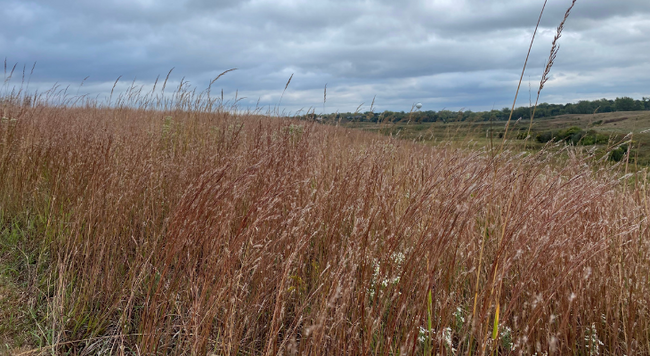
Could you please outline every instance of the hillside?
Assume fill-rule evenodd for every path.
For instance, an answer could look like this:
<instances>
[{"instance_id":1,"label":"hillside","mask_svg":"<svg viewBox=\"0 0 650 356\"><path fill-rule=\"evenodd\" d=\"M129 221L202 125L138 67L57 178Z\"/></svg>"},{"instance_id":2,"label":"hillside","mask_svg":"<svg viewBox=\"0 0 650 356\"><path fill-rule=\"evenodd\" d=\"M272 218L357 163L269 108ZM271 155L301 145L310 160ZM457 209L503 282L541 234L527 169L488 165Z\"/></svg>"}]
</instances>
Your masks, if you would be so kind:
<instances>
[{"instance_id":1,"label":"hillside","mask_svg":"<svg viewBox=\"0 0 650 356\"><path fill-rule=\"evenodd\" d=\"M337 354L500 354L544 352L562 354L650 354L650 251L647 170L621 180L623 167L595 161L568 147L568 159L546 149L527 156L452 145L431 146L355 130L301 121L206 110L188 105L186 110L20 105L8 101L0 127L0 333L6 353L39 354ZM590 124L594 118L565 117L547 121ZM642 120L628 119L610 123L615 128Z\"/></svg>"},{"instance_id":2,"label":"hillside","mask_svg":"<svg viewBox=\"0 0 650 356\"><path fill-rule=\"evenodd\" d=\"M549 139L561 140L556 136L561 131L579 127L586 134L602 135L604 139L599 143L595 145L579 140L570 143L585 147L595 146L602 155L622 142L630 138L625 136L632 133L633 144L631 150L631 158L634 162L645 165L650 164L650 115L650 111L629 111L623 112L598 113L585 115L581 114L569 114L545 118L535 119L531 127L529 120L513 120L509 127L507 147L518 150L541 149ZM426 123L413 121L409 122L384 122L380 123L360 122L344 122L345 127L354 128L381 133L409 140L414 140L436 144L442 142L454 142L462 146L470 141L480 146L490 147L490 135L493 143L502 140L507 121L495 121L434 122ZM530 127L532 136L527 142L523 141ZM536 137L544 134L549 135L544 141Z\"/></svg>"}]
</instances>

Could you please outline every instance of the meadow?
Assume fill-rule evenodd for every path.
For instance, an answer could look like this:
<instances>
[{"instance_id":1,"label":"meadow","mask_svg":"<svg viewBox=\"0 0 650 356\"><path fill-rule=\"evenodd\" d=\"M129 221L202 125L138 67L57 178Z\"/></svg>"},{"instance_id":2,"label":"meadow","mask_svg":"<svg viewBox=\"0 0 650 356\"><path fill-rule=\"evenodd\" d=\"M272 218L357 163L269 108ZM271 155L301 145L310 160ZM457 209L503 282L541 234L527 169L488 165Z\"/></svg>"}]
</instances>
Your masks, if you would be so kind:
<instances>
[{"instance_id":1,"label":"meadow","mask_svg":"<svg viewBox=\"0 0 650 356\"><path fill-rule=\"evenodd\" d=\"M436 355L604 355L650 353L650 263L648 171L622 160L614 164L583 147L552 143L527 153L505 147L446 141L431 145L340 126L239 112L203 104L207 99L180 92L172 101L155 104L155 97L125 96L121 105L55 103L5 95L0 130L0 345L6 354L229 355L311 354Z\"/></svg>"},{"instance_id":2,"label":"meadow","mask_svg":"<svg viewBox=\"0 0 650 356\"><path fill-rule=\"evenodd\" d=\"M531 126L528 120L516 120L509 128L509 132L504 144L505 127L508 122L493 120L437 122L420 122L416 120L384 121L376 122L342 120L341 125L348 127L433 145L443 142L450 142L463 145L472 144L491 147L497 145L505 144L509 149L522 151L543 149L548 141L560 141L590 149L596 150L599 156L611 155L613 149L623 144L630 144L630 161L638 165L650 165L650 111L622 111L590 114L569 114L535 119ZM579 134L577 137L557 137L570 130ZM596 140L586 141L591 137L599 137L598 143ZM530 131L530 138L526 139Z\"/></svg>"},{"instance_id":3,"label":"meadow","mask_svg":"<svg viewBox=\"0 0 650 356\"><path fill-rule=\"evenodd\" d=\"M60 88L32 96L21 89L8 91L5 79L0 122L0 352L15 355L615 355L650 355L650 216L648 168L641 161L639 121L628 118L569 117L532 122L538 132L567 130L566 125L593 129L595 146L575 145L565 141L536 142L509 119L501 137L489 127L465 123L450 124L382 123L373 128L327 124L244 111L210 96L210 88L200 93L181 84L172 96L157 92L144 93L135 87L104 102L68 96ZM557 30L538 92L538 99L558 50L557 43L574 1Z\"/></svg>"}]
</instances>

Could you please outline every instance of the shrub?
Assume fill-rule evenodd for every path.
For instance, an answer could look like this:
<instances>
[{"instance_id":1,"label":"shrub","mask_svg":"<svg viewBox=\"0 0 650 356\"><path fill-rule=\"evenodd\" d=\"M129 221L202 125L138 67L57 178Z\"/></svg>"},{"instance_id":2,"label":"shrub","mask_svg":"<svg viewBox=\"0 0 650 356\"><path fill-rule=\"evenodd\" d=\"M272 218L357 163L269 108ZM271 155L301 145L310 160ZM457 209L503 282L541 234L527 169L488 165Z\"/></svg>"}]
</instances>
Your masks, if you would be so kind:
<instances>
[{"instance_id":1,"label":"shrub","mask_svg":"<svg viewBox=\"0 0 650 356\"><path fill-rule=\"evenodd\" d=\"M537 142L544 143L546 143L554 139L554 135L552 131L546 131L536 135L536 138Z\"/></svg>"},{"instance_id":2,"label":"shrub","mask_svg":"<svg viewBox=\"0 0 650 356\"><path fill-rule=\"evenodd\" d=\"M609 158L611 161L618 162L624 159L626 156L628 152L628 144L623 144L616 148L612 150L611 150Z\"/></svg>"}]
</instances>

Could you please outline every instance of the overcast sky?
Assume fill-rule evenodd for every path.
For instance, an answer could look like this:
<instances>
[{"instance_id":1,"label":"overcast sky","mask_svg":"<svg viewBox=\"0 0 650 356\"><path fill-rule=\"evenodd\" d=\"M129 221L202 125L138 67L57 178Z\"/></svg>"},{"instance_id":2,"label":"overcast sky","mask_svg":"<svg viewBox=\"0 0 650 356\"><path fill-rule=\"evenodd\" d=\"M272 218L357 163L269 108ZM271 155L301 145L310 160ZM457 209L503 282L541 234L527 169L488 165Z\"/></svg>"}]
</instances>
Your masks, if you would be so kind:
<instances>
[{"instance_id":1,"label":"overcast sky","mask_svg":"<svg viewBox=\"0 0 650 356\"><path fill-rule=\"evenodd\" d=\"M530 40L543 0L109 0L0 0L0 55L20 68L37 63L30 87L41 89L57 83L71 86L70 91L102 95L108 92L118 76L122 75L120 89L124 90L135 79L138 85L151 85L159 74L164 77L173 66L172 85L184 78L201 91L223 70L238 68L219 79L213 87L232 99L238 89L241 106L276 105L290 75L294 76L282 100L281 108L290 112L315 106L317 112L354 111L361 103L365 112L376 95L375 110L409 111L414 102L423 102L423 110L460 109L479 111L511 105ZM586 99L650 96L650 0L578 0L560 40L561 48L540 102L563 103ZM529 105L529 83L534 96L556 29L571 0L549 0L527 70L518 105ZM323 89L327 84L327 101L323 109ZM78 85L89 75L82 88Z\"/></svg>"}]
</instances>

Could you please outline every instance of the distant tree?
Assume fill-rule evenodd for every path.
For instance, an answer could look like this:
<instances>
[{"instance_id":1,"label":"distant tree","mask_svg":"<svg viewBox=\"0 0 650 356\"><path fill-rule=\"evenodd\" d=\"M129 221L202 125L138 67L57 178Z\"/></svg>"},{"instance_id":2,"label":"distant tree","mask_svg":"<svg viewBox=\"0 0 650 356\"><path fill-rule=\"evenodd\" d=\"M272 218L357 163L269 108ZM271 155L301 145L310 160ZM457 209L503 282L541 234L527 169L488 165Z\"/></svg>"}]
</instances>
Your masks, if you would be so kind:
<instances>
[{"instance_id":1,"label":"distant tree","mask_svg":"<svg viewBox=\"0 0 650 356\"><path fill-rule=\"evenodd\" d=\"M604 98L602 99L596 101L596 102L598 109L597 113L598 112L610 112L615 111L614 102L613 100L609 100Z\"/></svg>"},{"instance_id":2,"label":"distant tree","mask_svg":"<svg viewBox=\"0 0 650 356\"><path fill-rule=\"evenodd\" d=\"M382 121L391 121L395 120L395 112L390 111L386 110L388 111L384 111L382 115Z\"/></svg>"},{"instance_id":3,"label":"distant tree","mask_svg":"<svg viewBox=\"0 0 650 356\"><path fill-rule=\"evenodd\" d=\"M525 119L530 119L531 113L531 108L527 107L518 107L520 108L516 108L513 112L513 119L516 120L520 118Z\"/></svg>"},{"instance_id":4,"label":"distant tree","mask_svg":"<svg viewBox=\"0 0 650 356\"><path fill-rule=\"evenodd\" d=\"M630 111L641 110L643 109L639 102L629 97L623 97L619 98L617 97L615 101L615 105L616 111Z\"/></svg>"},{"instance_id":5,"label":"distant tree","mask_svg":"<svg viewBox=\"0 0 650 356\"><path fill-rule=\"evenodd\" d=\"M507 107L505 107L501 110L501 114L500 118L503 120L507 120L508 119L510 115L511 109Z\"/></svg>"},{"instance_id":6,"label":"distant tree","mask_svg":"<svg viewBox=\"0 0 650 356\"><path fill-rule=\"evenodd\" d=\"M575 114L592 114L595 110L597 106L596 107L596 102L594 102L586 100L582 100L572 106Z\"/></svg>"},{"instance_id":7,"label":"distant tree","mask_svg":"<svg viewBox=\"0 0 650 356\"><path fill-rule=\"evenodd\" d=\"M438 116L440 120L446 123L446 122L450 122L454 120L455 118L455 112L453 112L449 110L443 110L438 112Z\"/></svg>"},{"instance_id":8,"label":"distant tree","mask_svg":"<svg viewBox=\"0 0 650 356\"><path fill-rule=\"evenodd\" d=\"M482 112L441 110L436 112L432 110L409 112L402 111L398 112L386 111L381 114L365 112L364 114L354 113L342 113L341 118L353 121L379 121L404 122L409 119L413 122L435 122L440 121L444 122L467 121L506 121L510 116L511 108L505 107L501 109ZM535 118L552 117L567 114L584 114L603 113L619 111L650 110L650 97L643 97L640 101L629 97L622 97L615 100L601 99L593 101L581 100L576 103L556 104L543 103L539 104L535 112ZM518 119L529 120L532 113L532 108L527 106L516 108L512 114L513 121ZM539 139L546 142L547 136L545 132ZM599 141L595 138L585 138L585 140ZM575 142L571 138L567 141Z\"/></svg>"}]
</instances>

